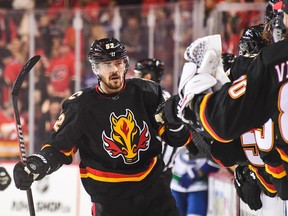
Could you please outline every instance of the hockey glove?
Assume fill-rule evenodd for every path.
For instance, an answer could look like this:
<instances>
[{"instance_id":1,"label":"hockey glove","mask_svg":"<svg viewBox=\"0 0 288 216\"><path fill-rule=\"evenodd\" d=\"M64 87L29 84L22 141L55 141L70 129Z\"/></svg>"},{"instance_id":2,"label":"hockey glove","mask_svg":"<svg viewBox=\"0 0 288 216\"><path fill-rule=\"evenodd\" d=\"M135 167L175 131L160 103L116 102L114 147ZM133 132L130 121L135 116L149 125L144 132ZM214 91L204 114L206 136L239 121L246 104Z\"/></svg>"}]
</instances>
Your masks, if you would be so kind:
<instances>
[{"instance_id":1,"label":"hockey glove","mask_svg":"<svg viewBox=\"0 0 288 216\"><path fill-rule=\"evenodd\" d=\"M176 130L181 127L182 127L183 123L181 119L177 116L178 111L178 107L179 99L180 101L179 95L175 95L173 96L172 96L166 101L159 105L159 106L156 111L155 118L158 123L165 126L171 130Z\"/></svg>"},{"instance_id":2,"label":"hockey glove","mask_svg":"<svg viewBox=\"0 0 288 216\"><path fill-rule=\"evenodd\" d=\"M14 167L13 173L15 185L16 187L17 188L21 190L28 190L31 186L34 180L33 179L33 174L29 174L24 170L24 166L23 162L19 161Z\"/></svg>"},{"instance_id":3,"label":"hockey glove","mask_svg":"<svg viewBox=\"0 0 288 216\"><path fill-rule=\"evenodd\" d=\"M9 186L11 182L11 178L8 173L4 167L0 167L0 191L3 191L4 190Z\"/></svg>"},{"instance_id":4,"label":"hockey glove","mask_svg":"<svg viewBox=\"0 0 288 216\"><path fill-rule=\"evenodd\" d=\"M189 124L189 120L185 118L185 114L184 110L189 104L192 100L196 94L211 92L211 87L213 87L217 82L217 80L211 75L207 73L196 73L196 67L194 63L189 62L184 64L179 86L178 91L180 97L178 114L177 114L182 121Z\"/></svg>"},{"instance_id":5,"label":"hockey glove","mask_svg":"<svg viewBox=\"0 0 288 216\"><path fill-rule=\"evenodd\" d=\"M262 203L260 198L261 190L257 183L255 175L252 171L247 168L247 166L239 166L241 165L237 166L234 172L234 185L236 189L238 195L244 203L248 204L249 208L253 210L257 210L261 208L262 208Z\"/></svg>"},{"instance_id":6,"label":"hockey glove","mask_svg":"<svg viewBox=\"0 0 288 216\"><path fill-rule=\"evenodd\" d=\"M185 188L187 188L202 176L200 175L199 171L198 173L196 169L192 168L191 170L187 170L189 171L183 175L179 180L179 185Z\"/></svg>"},{"instance_id":7,"label":"hockey glove","mask_svg":"<svg viewBox=\"0 0 288 216\"><path fill-rule=\"evenodd\" d=\"M197 68L197 74L206 73L211 75L217 80L217 84L213 87L213 91L216 91L221 88L223 84L230 81L224 71L222 61L222 48L221 37L218 33L217 35L213 35L200 38L192 42L190 46L186 48L184 55L184 59L195 64Z\"/></svg>"},{"instance_id":8,"label":"hockey glove","mask_svg":"<svg viewBox=\"0 0 288 216\"><path fill-rule=\"evenodd\" d=\"M40 180L45 177L49 169L49 166L45 158L41 155L37 154L33 154L33 155L27 157L26 166L24 166L23 162L18 162L14 167L13 174L16 187L21 190L26 190L30 188L34 180Z\"/></svg>"}]
</instances>

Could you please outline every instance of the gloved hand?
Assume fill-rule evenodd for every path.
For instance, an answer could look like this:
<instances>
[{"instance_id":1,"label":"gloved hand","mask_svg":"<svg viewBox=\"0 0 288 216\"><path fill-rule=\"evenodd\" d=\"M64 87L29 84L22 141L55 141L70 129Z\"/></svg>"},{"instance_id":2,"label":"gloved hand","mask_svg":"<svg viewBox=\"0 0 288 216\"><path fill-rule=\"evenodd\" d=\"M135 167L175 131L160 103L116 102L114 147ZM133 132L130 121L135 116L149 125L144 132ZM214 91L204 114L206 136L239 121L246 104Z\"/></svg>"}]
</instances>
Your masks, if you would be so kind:
<instances>
[{"instance_id":1,"label":"gloved hand","mask_svg":"<svg viewBox=\"0 0 288 216\"><path fill-rule=\"evenodd\" d=\"M17 163L16 164L14 167L13 173L15 185L16 187L17 188L21 190L28 190L31 186L34 180L33 177L34 177L32 173L28 174L24 169L24 165L21 161Z\"/></svg>"},{"instance_id":2,"label":"gloved hand","mask_svg":"<svg viewBox=\"0 0 288 216\"><path fill-rule=\"evenodd\" d=\"M189 62L184 64L182 73L179 85L178 92L180 97L178 115L180 119L184 122L189 124L189 120L185 118L185 114L184 110L189 104L192 100L196 94L211 92L212 92L211 87L213 87L217 82L217 80L211 75L207 73L196 73L196 66L193 62Z\"/></svg>"},{"instance_id":3,"label":"gloved hand","mask_svg":"<svg viewBox=\"0 0 288 216\"><path fill-rule=\"evenodd\" d=\"M11 182L11 178L8 173L4 167L0 167L0 191L3 191L4 190L9 186Z\"/></svg>"},{"instance_id":4,"label":"gloved hand","mask_svg":"<svg viewBox=\"0 0 288 216\"><path fill-rule=\"evenodd\" d=\"M188 172L181 176L178 182L180 186L185 187L183 188L187 188L193 183L200 178L200 174L196 169L192 168L192 169L188 171Z\"/></svg>"},{"instance_id":5,"label":"gloved hand","mask_svg":"<svg viewBox=\"0 0 288 216\"><path fill-rule=\"evenodd\" d=\"M183 124L182 120L177 116L178 110L178 104L180 99L179 95L176 95L172 96L166 101L159 105L159 106L157 109L155 116L156 121L162 125L163 125L172 130L174 130L182 126Z\"/></svg>"},{"instance_id":6,"label":"gloved hand","mask_svg":"<svg viewBox=\"0 0 288 216\"><path fill-rule=\"evenodd\" d=\"M35 179L36 180L40 180L45 177L45 176L49 170L49 166L45 158L41 155L37 154L33 154L33 155L28 156L26 161L26 165L25 167L22 161L18 162L14 167L13 174L16 187L17 188L21 190L28 190Z\"/></svg>"},{"instance_id":7,"label":"gloved hand","mask_svg":"<svg viewBox=\"0 0 288 216\"><path fill-rule=\"evenodd\" d=\"M216 91L221 88L223 84L230 81L224 71L222 61L222 49L221 36L218 34L212 35L200 38L192 42L186 49L184 53L184 58L186 61L193 62L196 66L198 75L203 73L208 74L214 77L218 82L212 87L213 91Z\"/></svg>"},{"instance_id":8,"label":"gloved hand","mask_svg":"<svg viewBox=\"0 0 288 216\"><path fill-rule=\"evenodd\" d=\"M257 210L261 208L262 208L262 202L260 198L261 190L257 183L255 175L252 171L247 168L247 166L239 166L241 165L237 166L234 172L234 185L236 189L238 196L253 210Z\"/></svg>"}]
</instances>

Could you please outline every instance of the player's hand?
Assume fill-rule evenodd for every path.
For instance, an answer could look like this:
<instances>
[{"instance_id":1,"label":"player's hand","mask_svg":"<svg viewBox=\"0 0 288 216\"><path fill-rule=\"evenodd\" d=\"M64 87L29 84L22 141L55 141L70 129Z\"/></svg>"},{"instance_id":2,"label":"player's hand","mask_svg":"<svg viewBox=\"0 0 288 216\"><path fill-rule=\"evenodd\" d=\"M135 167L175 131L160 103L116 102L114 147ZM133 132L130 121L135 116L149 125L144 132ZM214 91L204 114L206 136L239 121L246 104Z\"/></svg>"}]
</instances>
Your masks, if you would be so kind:
<instances>
[{"instance_id":1,"label":"player's hand","mask_svg":"<svg viewBox=\"0 0 288 216\"><path fill-rule=\"evenodd\" d=\"M11 182L11 178L7 171L4 167L0 167L0 191L2 191L6 189L10 184Z\"/></svg>"},{"instance_id":2,"label":"player's hand","mask_svg":"<svg viewBox=\"0 0 288 216\"><path fill-rule=\"evenodd\" d=\"M180 178L178 184L179 182L179 185L185 188L187 188L197 180L199 179L199 173L193 168L186 173L182 176Z\"/></svg>"},{"instance_id":3,"label":"player's hand","mask_svg":"<svg viewBox=\"0 0 288 216\"><path fill-rule=\"evenodd\" d=\"M189 62L193 62L196 66L198 74L205 73L212 75L217 81L216 85L212 87L214 92L215 91L221 88L223 84L230 81L224 71L222 61L222 49L221 36L218 34L213 35L200 38L192 42L186 49L184 53L184 59Z\"/></svg>"},{"instance_id":4,"label":"player's hand","mask_svg":"<svg viewBox=\"0 0 288 216\"><path fill-rule=\"evenodd\" d=\"M23 163L23 162L19 161L21 162L16 163L16 165L14 167L13 173L15 185L16 187L17 188L21 190L28 190L31 186L34 180L33 179L33 174L29 174L25 171L25 167Z\"/></svg>"},{"instance_id":5,"label":"player's hand","mask_svg":"<svg viewBox=\"0 0 288 216\"><path fill-rule=\"evenodd\" d=\"M241 199L244 202L253 210L257 210L261 208L262 208L262 202L260 198L261 190L257 183L256 178L254 173L245 166L239 166L241 165L237 166L234 172L234 185L236 189L238 195Z\"/></svg>"},{"instance_id":6,"label":"player's hand","mask_svg":"<svg viewBox=\"0 0 288 216\"><path fill-rule=\"evenodd\" d=\"M14 179L16 187L21 190L25 190L29 189L34 180L40 180L46 176L46 175L49 170L49 166L46 159L43 156L39 154L33 154L29 156L28 155L26 162L26 166L24 166L23 162L18 162L15 166L13 172Z\"/></svg>"},{"instance_id":7,"label":"player's hand","mask_svg":"<svg viewBox=\"0 0 288 216\"><path fill-rule=\"evenodd\" d=\"M163 125L170 129L176 129L182 126L183 124L182 120L177 116L179 107L178 106L180 98L179 95L175 95L173 96L172 96L166 101L161 104L157 109L155 116L156 121L162 125Z\"/></svg>"},{"instance_id":8,"label":"player's hand","mask_svg":"<svg viewBox=\"0 0 288 216\"><path fill-rule=\"evenodd\" d=\"M27 157L26 165L28 170L27 171L33 174L35 180L39 180L43 178L47 173L49 169L49 165L45 157L40 154L33 154Z\"/></svg>"}]
</instances>

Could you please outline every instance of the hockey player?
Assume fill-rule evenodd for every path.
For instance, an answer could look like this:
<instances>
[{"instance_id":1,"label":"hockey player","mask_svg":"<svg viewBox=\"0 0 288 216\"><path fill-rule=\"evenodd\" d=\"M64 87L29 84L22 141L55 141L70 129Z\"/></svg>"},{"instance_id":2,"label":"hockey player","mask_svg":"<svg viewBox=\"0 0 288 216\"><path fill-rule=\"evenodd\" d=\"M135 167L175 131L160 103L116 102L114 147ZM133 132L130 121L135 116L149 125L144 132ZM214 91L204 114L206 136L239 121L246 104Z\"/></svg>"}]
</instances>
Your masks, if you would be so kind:
<instances>
[{"instance_id":1,"label":"hockey player","mask_svg":"<svg viewBox=\"0 0 288 216\"><path fill-rule=\"evenodd\" d=\"M231 155L229 160L234 164L239 164L234 171L234 175L235 179L234 183L237 193L242 200L249 205L252 210L258 210L263 206L260 198L261 190L268 196L273 197L276 195L276 190L271 181L271 179L275 182L274 177L265 171L265 164L259 154L260 150L256 144L259 142L264 142L267 140L261 138L257 135L257 131L251 130L241 135L240 140L233 140L229 145L225 144L214 143L212 150L214 150L214 156L222 158L227 161L227 158ZM235 81L240 77L245 74L248 69L250 64L259 53L264 46L268 45L268 42L263 39L262 35L264 28L264 24L250 27L244 30L239 42L239 55L235 60L230 72L229 77L231 81ZM270 158L265 158L265 162L268 162L272 155L272 165L275 165L276 160L280 165L282 163L278 153L275 149L271 150ZM255 147L251 155L251 146ZM286 177L283 178L283 183L286 183ZM228 149L228 152L220 151L224 149L224 150ZM239 150L238 146L243 148ZM242 153L240 155L237 151ZM245 155L241 152L245 152ZM229 154L233 152L233 155ZM246 158L247 162L244 162ZM239 156L235 157L235 155Z\"/></svg>"},{"instance_id":2,"label":"hockey player","mask_svg":"<svg viewBox=\"0 0 288 216\"><path fill-rule=\"evenodd\" d=\"M205 154L198 154L196 157L189 153L187 149L181 147L179 151L177 152L172 170L173 175L171 183L171 189L176 201L178 207L182 216L193 215L206 216L208 203L208 175L219 170L219 165L213 162L207 158Z\"/></svg>"},{"instance_id":3,"label":"hockey player","mask_svg":"<svg viewBox=\"0 0 288 216\"><path fill-rule=\"evenodd\" d=\"M158 59L154 58L145 58L147 59L142 59L137 62L134 69L135 77L154 81L160 85L162 78L164 74L164 62ZM179 148L168 145L163 141L162 144L163 147L161 156L164 162L163 175L166 184L170 187L170 183L172 178L172 174L171 170L174 163L174 159L177 152ZM196 155L198 152L198 150L193 143L192 145L187 145L187 147L190 153ZM162 93L165 100L167 100L171 95L169 92L162 88Z\"/></svg>"},{"instance_id":4,"label":"hockey player","mask_svg":"<svg viewBox=\"0 0 288 216\"><path fill-rule=\"evenodd\" d=\"M280 140L273 134L276 134L272 125L276 125L279 123L269 119L260 129L252 130L241 135L240 145L242 146L248 160L250 161L249 170L246 167L240 166L235 170L235 184L238 194L242 199L245 202L249 204L250 208L254 209L261 206L260 203L260 197L257 198L256 195L260 196L260 190L255 188L258 186L254 183L253 178L258 181L258 183L265 194L271 197L275 196L277 191L279 197L287 201L288 181L286 172L284 171L283 162L279 153L275 147L276 146L281 144L281 138ZM265 29L263 24L251 27L245 30L239 42L239 56L236 58L230 73L230 78L233 82L243 75L249 70L249 66L254 59L263 47L276 42L280 40L282 33L273 36L273 32L279 31L278 27L282 25L275 25L278 21L278 17L281 16L282 10L279 10L279 4L283 2L276 1L272 6L271 9L273 13L269 13L270 16L267 23L265 23ZM265 146L271 146L271 142L274 142L273 147L265 150ZM261 129L265 131L265 136L259 134ZM251 148L254 144L254 149L252 155ZM213 145L214 149L221 149ZM275 29L270 29L271 25ZM254 198L249 200L249 196ZM222 152L222 156L226 157ZM248 179L245 183L244 179ZM266 36L271 35L271 37Z\"/></svg>"},{"instance_id":5,"label":"hockey player","mask_svg":"<svg viewBox=\"0 0 288 216\"><path fill-rule=\"evenodd\" d=\"M137 62L135 66L134 71L135 77L144 78L142 79L152 80L160 85L162 85L160 83L163 77L164 73L164 62L159 59L153 58L145 58L147 59L142 59ZM163 94L165 100L169 98L171 95L169 92L162 88Z\"/></svg>"},{"instance_id":6,"label":"hockey player","mask_svg":"<svg viewBox=\"0 0 288 216\"><path fill-rule=\"evenodd\" d=\"M147 59L142 59L137 62L134 69L135 77L151 80L157 83L162 87L162 91L164 99L166 100L171 97L171 94L161 86L161 81L165 72L164 62L159 59L153 58L145 58ZM169 182L169 186L170 184L171 176L171 172L170 171L172 167L174 160L175 154L177 150L177 147L173 147L168 145L164 142L163 141L163 146L162 155L165 166L164 165L164 170L166 177ZM198 153L198 149L193 145L188 145L186 146L191 154L195 155Z\"/></svg>"},{"instance_id":7,"label":"hockey player","mask_svg":"<svg viewBox=\"0 0 288 216\"><path fill-rule=\"evenodd\" d=\"M142 59L137 62L135 66L134 71L135 77L138 77L144 79L151 80L159 84L160 86L160 83L164 74L164 62L159 59L153 58L145 58L147 59ZM170 186L171 174L170 169L171 169L173 162L173 158L177 148L168 145L163 142L163 147L162 154L163 160L165 165L163 170L165 173L165 177L169 184ZM167 100L171 95L169 92L162 88L162 93L165 100Z\"/></svg>"},{"instance_id":8,"label":"hockey player","mask_svg":"<svg viewBox=\"0 0 288 216\"><path fill-rule=\"evenodd\" d=\"M88 88L77 92L64 101L61 114L56 122L50 135L45 141L41 151L27 157L27 164L25 168L20 161L14 166L14 178L17 189L26 190L31 186L33 179L38 180L60 168L64 164L70 164L77 149L81 157L80 168L80 176L84 187L90 196L93 203L93 215L125 216L130 215L161 216L178 216L179 213L170 190L162 181L163 161L159 158L162 148L158 135L170 145L179 146L188 144L191 139L191 131L182 123L159 126L153 117L159 104L164 101L160 86L154 82L138 79L125 80L125 75L128 69L128 57L125 47L114 37L97 40L91 45L88 57L93 71L99 80L99 84L95 87Z\"/></svg>"}]
</instances>

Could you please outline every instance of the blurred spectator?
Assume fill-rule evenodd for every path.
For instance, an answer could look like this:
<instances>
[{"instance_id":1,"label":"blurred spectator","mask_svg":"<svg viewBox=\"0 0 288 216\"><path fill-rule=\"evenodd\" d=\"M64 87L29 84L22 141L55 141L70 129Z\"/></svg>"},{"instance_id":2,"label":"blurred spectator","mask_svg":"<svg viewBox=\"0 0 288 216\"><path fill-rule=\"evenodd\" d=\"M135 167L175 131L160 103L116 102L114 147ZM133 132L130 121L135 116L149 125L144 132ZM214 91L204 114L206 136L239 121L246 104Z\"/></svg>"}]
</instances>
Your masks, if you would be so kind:
<instances>
[{"instance_id":1,"label":"blurred spectator","mask_svg":"<svg viewBox=\"0 0 288 216\"><path fill-rule=\"evenodd\" d=\"M19 150L18 137L16 128L16 124L14 118L14 112L13 107L11 103L7 103L0 108L0 158L3 159L15 159L19 157ZM24 117L21 114L20 118L24 139L25 144L27 145L27 125ZM21 111L21 103L18 103L20 111Z\"/></svg>"},{"instance_id":2,"label":"blurred spectator","mask_svg":"<svg viewBox=\"0 0 288 216\"><path fill-rule=\"evenodd\" d=\"M20 62L18 63L24 64L26 62L28 54L28 43L23 42L18 38L20 37L17 37L13 39L12 40L8 45L7 43L7 47L11 52L15 59L16 60Z\"/></svg>"},{"instance_id":3,"label":"blurred spectator","mask_svg":"<svg viewBox=\"0 0 288 216\"><path fill-rule=\"evenodd\" d=\"M11 0L0 0L0 8L11 9L12 8L12 4Z\"/></svg>"},{"instance_id":4,"label":"blurred spectator","mask_svg":"<svg viewBox=\"0 0 288 216\"><path fill-rule=\"evenodd\" d=\"M35 117L36 127L38 122L38 121L42 113L41 108L42 110L42 105L47 98L48 98L47 87L48 84L50 79L45 74L48 67L48 62L47 58L42 50L37 50L35 54L41 56L40 60L37 63L34 67L34 77L35 87L34 92L35 112Z\"/></svg>"},{"instance_id":5,"label":"blurred spectator","mask_svg":"<svg viewBox=\"0 0 288 216\"><path fill-rule=\"evenodd\" d=\"M0 47L2 47L11 42L12 40L13 39L17 37L17 31L15 23L12 16L8 14L7 10L3 8L0 8Z\"/></svg>"},{"instance_id":6,"label":"blurred spectator","mask_svg":"<svg viewBox=\"0 0 288 216\"><path fill-rule=\"evenodd\" d=\"M43 113L42 113L41 117L37 123L38 128L35 134L36 134L36 143L42 143L45 139L50 131L52 130L53 126L57 119L61 110L61 108L62 98L56 97L52 97L54 98L51 98L44 103L42 109ZM41 147L36 145L34 151L39 151Z\"/></svg>"},{"instance_id":7,"label":"blurred spectator","mask_svg":"<svg viewBox=\"0 0 288 216\"><path fill-rule=\"evenodd\" d=\"M12 0L12 5L13 9L19 10L22 9L30 9L34 8L35 4L35 0Z\"/></svg>"},{"instance_id":8,"label":"blurred spectator","mask_svg":"<svg viewBox=\"0 0 288 216\"><path fill-rule=\"evenodd\" d=\"M75 79L75 59L74 54L71 50L71 47L66 44L60 44L59 50L54 48L52 52L54 52L47 72L47 76L51 79L50 80L47 87L48 96L51 97L60 97L64 99L70 96L72 92L71 89L75 90L74 89Z\"/></svg>"},{"instance_id":9,"label":"blurred spectator","mask_svg":"<svg viewBox=\"0 0 288 216\"><path fill-rule=\"evenodd\" d=\"M162 82L161 83L163 88L172 93L173 93L173 75L170 73L165 73L163 76Z\"/></svg>"},{"instance_id":10,"label":"blurred spectator","mask_svg":"<svg viewBox=\"0 0 288 216\"><path fill-rule=\"evenodd\" d=\"M145 39L145 34L143 34L143 28L141 28L141 18L135 13L131 13L127 18L126 24L127 25L123 26L121 38L122 42L126 49L129 54L129 60L131 65L135 65L138 59L142 59L144 57L148 56L147 50L144 48L146 47L144 43L143 39ZM134 75L132 70L131 74ZM128 76L129 78L129 73Z\"/></svg>"},{"instance_id":11,"label":"blurred spectator","mask_svg":"<svg viewBox=\"0 0 288 216\"><path fill-rule=\"evenodd\" d=\"M36 40L36 47L39 49L43 50L45 55L49 57L50 57L52 45L53 36L55 35L53 29L54 26L51 23L49 15L48 15L45 13L36 14L37 20L39 35L37 35ZM59 32L55 33L58 34L58 33Z\"/></svg>"},{"instance_id":12,"label":"blurred spectator","mask_svg":"<svg viewBox=\"0 0 288 216\"><path fill-rule=\"evenodd\" d=\"M166 73L173 73L174 54L172 50L174 50L175 35L174 34L174 26L173 15L170 10L164 7L165 8L160 8L155 11L156 18L154 30L154 36L155 56L157 56L165 62L166 68Z\"/></svg>"},{"instance_id":13,"label":"blurred spectator","mask_svg":"<svg viewBox=\"0 0 288 216\"><path fill-rule=\"evenodd\" d=\"M1 104L6 105L10 103L10 93L13 85L16 79L22 68L22 64L18 63L20 62L14 58L10 50L6 49L7 48L3 48L1 49L0 50L0 58L2 62L3 66L3 72L2 74L3 84L1 91ZM24 90L20 93L23 94L27 88L27 83L25 80L23 84L22 83L22 87Z\"/></svg>"}]
</instances>

